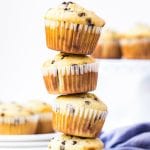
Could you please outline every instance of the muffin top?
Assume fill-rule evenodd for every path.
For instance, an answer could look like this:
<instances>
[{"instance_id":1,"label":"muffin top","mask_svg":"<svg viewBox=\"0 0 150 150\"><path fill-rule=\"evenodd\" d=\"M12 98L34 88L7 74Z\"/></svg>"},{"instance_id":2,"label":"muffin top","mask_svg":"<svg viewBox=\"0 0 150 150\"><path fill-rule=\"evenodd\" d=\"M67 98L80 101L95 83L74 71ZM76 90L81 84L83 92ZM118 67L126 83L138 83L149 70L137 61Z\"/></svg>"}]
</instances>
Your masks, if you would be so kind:
<instances>
[{"instance_id":1,"label":"muffin top","mask_svg":"<svg viewBox=\"0 0 150 150\"><path fill-rule=\"evenodd\" d=\"M56 104L59 104L61 107L66 108L67 106L74 107L79 107L77 108L81 107L88 108L96 110L105 111L107 111L107 106L95 95L91 93L80 93L82 94L78 94L64 95L58 96L56 99Z\"/></svg>"},{"instance_id":2,"label":"muffin top","mask_svg":"<svg viewBox=\"0 0 150 150\"><path fill-rule=\"evenodd\" d=\"M114 30L110 29L106 29L105 31L104 29L101 35L100 40L105 40L103 41L112 40L118 40L119 36L119 34Z\"/></svg>"},{"instance_id":3,"label":"muffin top","mask_svg":"<svg viewBox=\"0 0 150 150\"><path fill-rule=\"evenodd\" d=\"M0 106L0 117L13 117L24 116L28 116L33 114L31 111L18 104L14 103L1 103Z\"/></svg>"},{"instance_id":4,"label":"muffin top","mask_svg":"<svg viewBox=\"0 0 150 150\"><path fill-rule=\"evenodd\" d=\"M123 37L128 38L150 38L150 26L142 24L138 24L132 28L125 33L124 32Z\"/></svg>"},{"instance_id":5,"label":"muffin top","mask_svg":"<svg viewBox=\"0 0 150 150\"><path fill-rule=\"evenodd\" d=\"M63 3L58 6L59 7L53 8L48 10L45 15L45 19L59 21L65 21L70 23L81 24L92 26L94 26L103 27L105 23L104 20L97 16L94 12L87 10L84 8L73 2L63 2Z\"/></svg>"},{"instance_id":6,"label":"muffin top","mask_svg":"<svg viewBox=\"0 0 150 150\"><path fill-rule=\"evenodd\" d=\"M102 140L101 142L98 138L94 139L81 138L77 137L69 136L62 134L59 135L55 136L55 137L50 139L49 145L48 148L52 150L71 150L69 149L74 150L102 150L103 146Z\"/></svg>"},{"instance_id":7,"label":"muffin top","mask_svg":"<svg viewBox=\"0 0 150 150\"><path fill-rule=\"evenodd\" d=\"M25 106L26 108L30 110L34 113L45 113L53 111L52 110L50 104L47 103L40 100L32 100L28 101L28 102Z\"/></svg>"},{"instance_id":8,"label":"muffin top","mask_svg":"<svg viewBox=\"0 0 150 150\"><path fill-rule=\"evenodd\" d=\"M81 55L69 54L63 53L59 53L59 54L55 56L53 60L47 60L43 65L44 68L51 67L49 66L61 67L65 66L78 65L93 63L95 62L94 58L93 58L89 56Z\"/></svg>"}]
</instances>

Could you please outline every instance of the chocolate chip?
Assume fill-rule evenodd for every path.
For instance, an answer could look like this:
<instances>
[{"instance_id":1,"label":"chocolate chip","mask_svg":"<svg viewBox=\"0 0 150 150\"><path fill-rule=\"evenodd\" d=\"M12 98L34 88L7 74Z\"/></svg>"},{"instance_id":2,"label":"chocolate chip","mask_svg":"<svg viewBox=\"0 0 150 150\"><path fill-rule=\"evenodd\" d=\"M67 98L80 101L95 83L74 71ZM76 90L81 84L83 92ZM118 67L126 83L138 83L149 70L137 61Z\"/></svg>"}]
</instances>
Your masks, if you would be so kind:
<instances>
[{"instance_id":1,"label":"chocolate chip","mask_svg":"<svg viewBox=\"0 0 150 150\"><path fill-rule=\"evenodd\" d=\"M99 117L99 120L103 119L102 118L101 114Z\"/></svg>"},{"instance_id":2,"label":"chocolate chip","mask_svg":"<svg viewBox=\"0 0 150 150\"><path fill-rule=\"evenodd\" d=\"M51 64L54 64L55 62L55 60L53 60L52 59Z\"/></svg>"},{"instance_id":3,"label":"chocolate chip","mask_svg":"<svg viewBox=\"0 0 150 150\"><path fill-rule=\"evenodd\" d=\"M1 113L1 117L4 117L5 115L5 113Z\"/></svg>"},{"instance_id":4,"label":"chocolate chip","mask_svg":"<svg viewBox=\"0 0 150 150\"><path fill-rule=\"evenodd\" d=\"M98 98L96 97L93 98L95 99L93 100L98 101Z\"/></svg>"},{"instance_id":5,"label":"chocolate chip","mask_svg":"<svg viewBox=\"0 0 150 150\"><path fill-rule=\"evenodd\" d=\"M62 144L60 147L60 150L65 150L65 148Z\"/></svg>"},{"instance_id":6,"label":"chocolate chip","mask_svg":"<svg viewBox=\"0 0 150 150\"><path fill-rule=\"evenodd\" d=\"M75 112L75 110L72 105L68 104L65 106L69 109L69 113L73 115Z\"/></svg>"},{"instance_id":7,"label":"chocolate chip","mask_svg":"<svg viewBox=\"0 0 150 150\"><path fill-rule=\"evenodd\" d=\"M65 144L66 141L62 141L62 143L61 141L62 145L66 145Z\"/></svg>"},{"instance_id":8,"label":"chocolate chip","mask_svg":"<svg viewBox=\"0 0 150 150\"><path fill-rule=\"evenodd\" d=\"M77 141L73 141L72 145L73 145L77 144Z\"/></svg>"},{"instance_id":9,"label":"chocolate chip","mask_svg":"<svg viewBox=\"0 0 150 150\"><path fill-rule=\"evenodd\" d=\"M69 56L69 54L68 54L62 54L61 59L65 59L63 58Z\"/></svg>"},{"instance_id":10,"label":"chocolate chip","mask_svg":"<svg viewBox=\"0 0 150 150\"><path fill-rule=\"evenodd\" d=\"M87 14L83 12L77 14L79 15L77 16L82 17L86 15Z\"/></svg>"},{"instance_id":11,"label":"chocolate chip","mask_svg":"<svg viewBox=\"0 0 150 150\"><path fill-rule=\"evenodd\" d=\"M68 2L63 2L61 3L66 5L67 3Z\"/></svg>"},{"instance_id":12,"label":"chocolate chip","mask_svg":"<svg viewBox=\"0 0 150 150\"><path fill-rule=\"evenodd\" d=\"M90 101L84 101L86 105L89 105L90 103Z\"/></svg>"},{"instance_id":13,"label":"chocolate chip","mask_svg":"<svg viewBox=\"0 0 150 150\"><path fill-rule=\"evenodd\" d=\"M66 11L70 10L70 8L67 8L67 7L63 9Z\"/></svg>"},{"instance_id":14,"label":"chocolate chip","mask_svg":"<svg viewBox=\"0 0 150 150\"><path fill-rule=\"evenodd\" d=\"M86 18L86 22L88 26L92 26L93 28L94 24L92 22L91 18Z\"/></svg>"}]
</instances>

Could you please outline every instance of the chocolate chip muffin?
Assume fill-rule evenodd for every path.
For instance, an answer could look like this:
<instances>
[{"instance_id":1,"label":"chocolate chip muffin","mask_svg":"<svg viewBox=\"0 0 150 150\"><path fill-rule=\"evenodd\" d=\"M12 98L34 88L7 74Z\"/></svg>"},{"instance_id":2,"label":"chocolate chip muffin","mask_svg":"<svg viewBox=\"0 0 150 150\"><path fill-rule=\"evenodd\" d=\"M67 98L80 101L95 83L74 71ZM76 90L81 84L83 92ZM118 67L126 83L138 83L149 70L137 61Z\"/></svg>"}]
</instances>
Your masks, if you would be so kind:
<instances>
[{"instance_id":1,"label":"chocolate chip muffin","mask_svg":"<svg viewBox=\"0 0 150 150\"><path fill-rule=\"evenodd\" d=\"M134 59L150 59L150 26L142 24L138 24L127 32L122 35L121 44L122 51L123 57L123 58Z\"/></svg>"},{"instance_id":2,"label":"chocolate chip muffin","mask_svg":"<svg viewBox=\"0 0 150 150\"><path fill-rule=\"evenodd\" d=\"M12 103L1 103L0 106L0 134L34 134L36 131L38 121L38 117L32 113L32 112L18 104Z\"/></svg>"},{"instance_id":3,"label":"chocolate chip muffin","mask_svg":"<svg viewBox=\"0 0 150 150\"><path fill-rule=\"evenodd\" d=\"M102 141L97 138L95 139L80 138L78 137L68 136L63 134L59 134L56 136L51 138L49 142L48 149L51 150L101 150L103 149L103 145Z\"/></svg>"},{"instance_id":4,"label":"chocolate chip muffin","mask_svg":"<svg viewBox=\"0 0 150 150\"><path fill-rule=\"evenodd\" d=\"M103 31L101 36L96 47L96 48L92 54L93 57L96 58L121 58L121 48L119 40L119 35L116 31L109 29Z\"/></svg>"},{"instance_id":5,"label":"chocolate chip muffin","mask_svg":"<svg viewBox=\"0 0 150 150\"><path fill-rule=\"evenodd\" d=\"M51 105L43 101L39 100L30 100L30 102L29 100L25 106L26 108L30 110L35 114L39 116L39 119L36 133L40 134L43 133L47 133L54 132L52 125L52 110Z\"/></svg>"},{"instance_id":6,"label":"chocolate chip muffin","mask_svg":"<svg viewBox=\"0 0 150 150\"><path fill-rule=\"evenodd\" d=\"M63 3L58 6L59 7L49 9L46 13L45 16L45 23L46 41L47 47L51 49L61 51L66 53L81 54L91 54L95 48L95 47L100 36L100 34L101 28L105 25L104 21L93 12L86 9L73 2L63 2Z\"/></svg>"},{"instance_id":7,"label":"chocolate chip muffin","mask_svg":"<svg viewBox=\"0 0 150 150\"><path fill-rule=\"evenodd\" d=\"M49 93L58 94L68 94L85 92L94 90L95 89L97 84L98 70L98 65L93 58L89 56L80 55L68 54L64 53L60 53L52 60L48 60L44 63L42 68L43 72L43 76L45 83L47 89Z\"/></svg>"},{"instance_id":8,"label":"chocolate chip muffin","mask_svg":"<svg viewBox=\"0 0 150 150\"><path fill-rule=\"evenodd\" d=\"M57 104L54 106L53 115L53 126L56 131L59 131L69 135L72 135L82 137L94 138L98 136L101 130L105 120L107 113L107 108L105 104L97 97L93 94L89 93L81 93L83 94L78 94L59 96L57 97L55 103Z\"/></svg>"}]
</instances>

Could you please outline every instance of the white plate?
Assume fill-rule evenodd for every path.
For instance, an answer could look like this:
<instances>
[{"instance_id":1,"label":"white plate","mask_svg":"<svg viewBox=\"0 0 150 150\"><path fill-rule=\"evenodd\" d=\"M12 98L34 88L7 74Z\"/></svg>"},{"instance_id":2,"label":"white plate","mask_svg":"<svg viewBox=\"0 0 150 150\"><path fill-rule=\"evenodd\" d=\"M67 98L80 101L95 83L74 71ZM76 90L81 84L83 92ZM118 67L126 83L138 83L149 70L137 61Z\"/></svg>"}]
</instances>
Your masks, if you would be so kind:
<instances>
[{"instance_id":1,"label":"white plate","mask_svg":"<svg viewBox=\"0 0 150 150\"><path fill-rule=\"evenodd\" d=\"M25 141L27 142L0 142L0 149L3 148L31 148L34 147L32 148L41 147L48 147L48 141L40 142L31 142L27 141L29 142Z\"/></svg>"},{"instance_id":2,"label":"white plate","mask_svg":"<svg viewBox=\"0 0 150 150\"><path fill-rule=\"evenodd\" d=\"M53 134L41 134L27 135L0 135L0 142L37 142L44 141L48 141L50 138L51 137L55 135L55 133L51 133Z\"/></svg>"}]
</instances>

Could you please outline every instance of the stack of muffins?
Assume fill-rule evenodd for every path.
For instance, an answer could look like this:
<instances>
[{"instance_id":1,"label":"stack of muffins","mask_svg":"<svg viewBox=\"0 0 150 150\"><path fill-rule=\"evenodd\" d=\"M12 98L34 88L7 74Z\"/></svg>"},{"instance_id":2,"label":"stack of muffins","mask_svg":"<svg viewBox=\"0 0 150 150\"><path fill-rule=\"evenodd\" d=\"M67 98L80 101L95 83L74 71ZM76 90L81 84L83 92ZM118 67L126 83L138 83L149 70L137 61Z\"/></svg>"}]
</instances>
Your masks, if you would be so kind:
<instances>
[{"instance_id":1,"label":"stack of muffins","mask_svg":"<svg viewBox=\"0 0 150 150\"><path fill-rule=\"evenodd\" d=\"M100 36L101 27L105 26L104 25L104 21L100 18L93 12L89 11L78 5L72 2L64 2L56 8L50 9L47 12L45 16L46 25L45 26L47 47L54 50L62 51L53 58L55 59L47 60L43 65L43 76L47 90L51 94L62 94L57 97L54 103L53 110L53 127L56 131L64 133L62 134L58 134L50 139L49 145L49 149L54 150L99 150L103 149L103 143L97 138L100 133L106 117L107 113L107 107L98 97L91 93L87 93L87 92L95 90L97 82L98 74L98 65L95 60L91 57L87 55L92 53L95 47Z\"/></svg>"}]
</instances>

